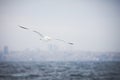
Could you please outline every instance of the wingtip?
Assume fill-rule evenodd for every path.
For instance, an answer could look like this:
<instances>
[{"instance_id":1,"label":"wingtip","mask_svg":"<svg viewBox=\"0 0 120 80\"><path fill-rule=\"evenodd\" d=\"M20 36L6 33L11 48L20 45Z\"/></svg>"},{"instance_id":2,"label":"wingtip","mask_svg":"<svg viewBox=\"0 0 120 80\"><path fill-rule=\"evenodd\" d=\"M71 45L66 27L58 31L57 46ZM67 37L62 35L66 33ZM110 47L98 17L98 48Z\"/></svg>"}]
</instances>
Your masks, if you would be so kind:
<instances>
[{"instance_id":1,"label":"wingtip","mask_svg":"<svg viewBox=\"0 0 120 80\"><path fill-rule=\"evenodd\" d=\"M74 43L73 43L69 43L67 44L74 45Z\"/></svg>"},{"instance_id":2,"label":"wingtip","mask_svg":"<svg viewBox=\"0 0 120 80\"><path fill-rule=\"evenodd\" d=\"M18 27L22 27L24 26L18 25Z\"/></svg>"},{"instance_id":3,"label":"wingtip","mask_svg":"<svg viewBox=\"0 0 120 80\"><path fill-rule=\"evenodd\" d=\"M30 28L23 27L25 26L17 25L21 28L29 30L28 29Z\"/></svg>"}]
</instances>

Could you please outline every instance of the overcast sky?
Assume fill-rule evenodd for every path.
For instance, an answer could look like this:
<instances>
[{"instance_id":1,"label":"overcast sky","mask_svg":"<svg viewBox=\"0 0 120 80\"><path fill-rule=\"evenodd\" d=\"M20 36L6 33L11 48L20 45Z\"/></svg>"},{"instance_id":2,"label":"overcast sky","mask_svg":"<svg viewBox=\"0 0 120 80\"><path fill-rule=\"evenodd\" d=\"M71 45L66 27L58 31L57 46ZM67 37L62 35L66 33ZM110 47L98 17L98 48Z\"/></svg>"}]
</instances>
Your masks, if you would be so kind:
<instances>
[{"instance_id":1,"label":"overcast sky","mask_svg":"<svg viewBox=\"0 0 120 80\"><path fill-rule=\"evenodd\" d=\"M6 44L10 49L11 50L23 50L28 48L31 49L38 49L42 48L47 49L49 45L53 45L61 49L65 48L67 49L71 49L87 51L111 51L120 52L120 1L118 0L0 0L0 49L1 51ZM38 35L33 33L29 31L24 30L18 27L17 25L21 25L38 31L45 35L50 36L54 38L57 38L65 40L69 42L72 42L76 44L73 46L56 41L46 42L38 40L40 39Z\"/></svg>"}]
</instances>

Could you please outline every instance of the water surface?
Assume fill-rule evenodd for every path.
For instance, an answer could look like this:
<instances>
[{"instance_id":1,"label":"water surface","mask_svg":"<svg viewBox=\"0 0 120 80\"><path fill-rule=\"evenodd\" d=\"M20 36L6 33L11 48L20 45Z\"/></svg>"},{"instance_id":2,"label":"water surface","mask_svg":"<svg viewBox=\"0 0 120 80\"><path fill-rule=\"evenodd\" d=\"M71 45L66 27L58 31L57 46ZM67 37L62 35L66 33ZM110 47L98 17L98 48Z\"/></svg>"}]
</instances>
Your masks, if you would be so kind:
<instances>
[{"instance_id":1,"label":"water surface","mask_svg":"<svg viewBox=\"0 0 120 80\"><path fill-rule=\"evenodd\" d=\"M120 80L120 62L0 62L0 80Z\"/></svg>"}]
</instances>

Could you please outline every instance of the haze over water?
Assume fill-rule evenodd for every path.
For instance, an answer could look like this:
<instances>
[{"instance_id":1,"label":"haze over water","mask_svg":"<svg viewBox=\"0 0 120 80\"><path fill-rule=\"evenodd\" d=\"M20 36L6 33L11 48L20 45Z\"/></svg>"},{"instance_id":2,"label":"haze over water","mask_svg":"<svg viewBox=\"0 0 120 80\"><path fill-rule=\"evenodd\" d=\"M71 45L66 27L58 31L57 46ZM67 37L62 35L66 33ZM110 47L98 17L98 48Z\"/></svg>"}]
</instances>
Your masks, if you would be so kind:
<instances>
[{"instance_id":1,"label":"haze over water","mask_svg":"<svg viewBox=\"0 0 120 80\"><path fill-rule=\"evenodd\" d=\"M0 0L0 80L120 80L120 38L119 34L120 30L120 1L118 0L60 0L4 0ZM40 40L40 36L30 31L18 28L18 24L19 25L26 27L32 30L35 30L46 36L50 36L50 37L64 40L68 42L73 42L75 45L68 45L63 42L55 41L56 40L48 41Z\"/></svg>"}]
</instances>

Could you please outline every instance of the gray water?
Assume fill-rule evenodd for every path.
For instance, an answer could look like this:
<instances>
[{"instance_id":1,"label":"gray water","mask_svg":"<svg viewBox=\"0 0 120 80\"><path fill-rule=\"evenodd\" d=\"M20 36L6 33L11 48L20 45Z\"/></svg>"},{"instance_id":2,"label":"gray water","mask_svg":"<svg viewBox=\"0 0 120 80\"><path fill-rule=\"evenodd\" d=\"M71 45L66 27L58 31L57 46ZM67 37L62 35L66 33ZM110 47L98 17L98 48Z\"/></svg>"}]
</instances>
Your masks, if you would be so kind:
<instances>
[{"instance_id":1,"label":"gray water","mask_svg":"<svg viewBox=\"0 0 120 80\"><path fill-rule=\"evenodd\" d=\"M0 62L0 80L120 80L120 62Z\"/></svg>"}]
</instances>

